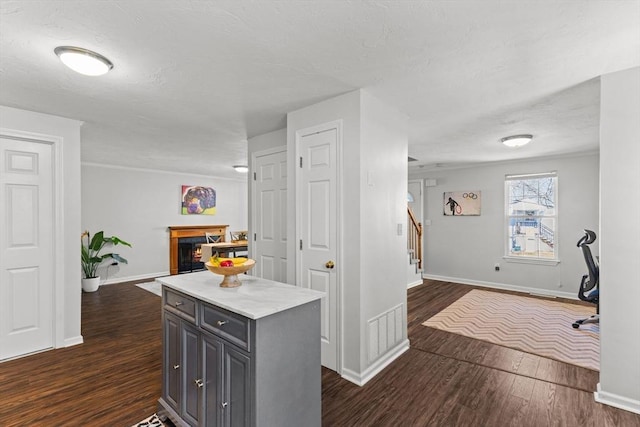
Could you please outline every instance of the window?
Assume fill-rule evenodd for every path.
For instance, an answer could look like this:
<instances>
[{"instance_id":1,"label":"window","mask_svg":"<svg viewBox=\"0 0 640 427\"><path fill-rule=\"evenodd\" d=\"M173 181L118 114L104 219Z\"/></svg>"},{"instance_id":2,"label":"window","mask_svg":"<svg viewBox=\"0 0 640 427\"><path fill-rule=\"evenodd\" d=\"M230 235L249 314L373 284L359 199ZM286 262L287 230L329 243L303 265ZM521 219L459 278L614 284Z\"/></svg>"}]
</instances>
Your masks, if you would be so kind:
<instances>
[{"instance_id":1,"label":"window","mask_svg":"<svg viewBox=\"0 0 640 427\"><path fill-rule=\"evenodd\" d=\"M505 179L505 193L507 236L506 257L513 257L524 260L543 260L557 261L557 244L556 240L557 220L557 176L555 172L548 173L521 175L507 175Z\"/></svg>"}]
</instances>

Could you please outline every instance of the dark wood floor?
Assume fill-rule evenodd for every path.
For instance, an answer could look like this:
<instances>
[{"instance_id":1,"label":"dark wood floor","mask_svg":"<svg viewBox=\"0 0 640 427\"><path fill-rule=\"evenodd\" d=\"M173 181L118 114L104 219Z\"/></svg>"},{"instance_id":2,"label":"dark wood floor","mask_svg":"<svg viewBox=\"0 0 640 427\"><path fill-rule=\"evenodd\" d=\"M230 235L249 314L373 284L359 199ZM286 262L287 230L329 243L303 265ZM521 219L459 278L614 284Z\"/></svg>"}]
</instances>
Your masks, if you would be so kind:
<instances>
[{"instance_id":1,"label":"dark wood floor","mask_svg":"<svg viewBox=\"0 0 640 427\"><path fill-rule=\"evenodd\" d=\"M97 293L82 294L82 332L85 344L45 352L0 364L0 426L129 426L155 412L155 403L161 391L161 307L160 298L131 284L103 285Z\"/></svg>"},{"instance_id":2,"label":"dark wood floor","mask_svg":"<svg viewBox=\"0 0 640 427\"><path fill-rule=\"evenodd\" d=\"M327 369L322 371L323 425L329 426L640 426L640 416L593 402L592 392L599 378L596 372L422 326L420 324L474 287L425 280L425 285L410 289L408 300L408 329L412 348L363 387L355 386ZM161 373L160 298L127 283L102 287L96 294L83 294L82 332L86 343L81 345L42 353L0 364L0 426L129 426L153 413L160 393Z\"/></svg>"},{"instance_id":3,"label":"dark wood floor","mask_svg":"<svg viewBox=\"0 0 640 427\"><path fill-rule=\"evenodd\" d=\"M332 371L323 370L323 425L328 426L554 426L612 426L623 427L640 426L640 416L594 402L593 394L598 380L598 372L423 326L421 324L475 287L442 282L425 280L423 285L408 290L408 332L411 348L391 365L363 387L358 387L345 381Z\"/></svg>"}]
</instances>

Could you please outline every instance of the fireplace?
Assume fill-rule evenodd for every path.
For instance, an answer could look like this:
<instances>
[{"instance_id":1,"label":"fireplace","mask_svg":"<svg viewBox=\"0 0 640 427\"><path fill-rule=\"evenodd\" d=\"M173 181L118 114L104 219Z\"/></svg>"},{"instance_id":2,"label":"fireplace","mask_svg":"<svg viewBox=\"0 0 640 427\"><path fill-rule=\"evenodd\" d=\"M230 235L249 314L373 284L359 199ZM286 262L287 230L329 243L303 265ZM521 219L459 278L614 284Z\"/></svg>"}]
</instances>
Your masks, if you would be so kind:
<instances>
[{"instance_id":1,"label":"fireplace","mask_svg":"<svg viewBox=\"0 0 640 427\"><path fill-rule=\"evenodd\" d=\"M220 241L226 241L226 237L228 225L198 225L196 226L170 226L170 274L174 275L176 274L187 273L204 269L204 264L200 258L200 248L202 244L206 242L205 233L210 233L224 236Z\"/></svg>"},{"instance_id":2,"label":"fireplace","mask_svg":"<svg viewBox=\"0 0 640 427\"><path fill-rule=\"evenodd\" d=\"M205 237L186 237L182 238L178 238L178 274L192 272L205 269L204 264L201 260L201 244L206 242Z\"/></svg>"}]
</instances>

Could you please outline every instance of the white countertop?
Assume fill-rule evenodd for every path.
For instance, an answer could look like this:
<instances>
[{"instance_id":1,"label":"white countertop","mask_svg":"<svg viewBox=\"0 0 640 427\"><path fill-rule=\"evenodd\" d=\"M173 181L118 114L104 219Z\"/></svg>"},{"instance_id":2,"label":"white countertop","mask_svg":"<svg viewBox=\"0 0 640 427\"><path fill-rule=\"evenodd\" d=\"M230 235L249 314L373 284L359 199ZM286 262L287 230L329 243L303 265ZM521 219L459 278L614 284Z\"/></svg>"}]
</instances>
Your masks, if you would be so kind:
<instances>
[{"instance_id":1,"label":"white countertop","mask_svg":"<svg viewBox=\"0 0 640 427\"><path fill-rule=\"evenodd\" d=\"M173 289L201 300L244 316L251 319L259 319L324 297L325 293L269 280L248 275L237 275L243 285L235 288L223 288L219 286L224 277L207 271L176 275L158 278L157 281Z\"/></svg>"}]
</instances>

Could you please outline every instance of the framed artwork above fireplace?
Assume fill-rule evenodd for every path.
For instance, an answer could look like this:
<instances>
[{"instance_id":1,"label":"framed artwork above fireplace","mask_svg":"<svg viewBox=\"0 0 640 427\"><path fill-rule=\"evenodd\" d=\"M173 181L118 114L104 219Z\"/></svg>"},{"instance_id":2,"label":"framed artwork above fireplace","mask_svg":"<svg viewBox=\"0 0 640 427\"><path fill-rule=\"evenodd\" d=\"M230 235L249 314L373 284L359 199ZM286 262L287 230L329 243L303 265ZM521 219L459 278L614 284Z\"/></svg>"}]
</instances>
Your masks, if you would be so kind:
<instances>
[{"instance_id":1,"label":"framed artwork above fireplace","mask_svg":"<svg viewBox=\"0 0 640 427\"><path fill-rule=\"evenodd\" d=\"M216 191L210 187L187 185L182 185L181 206L181 213L184 215L215 215L216 211Z\"/></svg>"}]
</instances>

